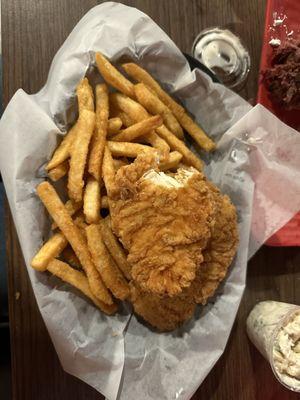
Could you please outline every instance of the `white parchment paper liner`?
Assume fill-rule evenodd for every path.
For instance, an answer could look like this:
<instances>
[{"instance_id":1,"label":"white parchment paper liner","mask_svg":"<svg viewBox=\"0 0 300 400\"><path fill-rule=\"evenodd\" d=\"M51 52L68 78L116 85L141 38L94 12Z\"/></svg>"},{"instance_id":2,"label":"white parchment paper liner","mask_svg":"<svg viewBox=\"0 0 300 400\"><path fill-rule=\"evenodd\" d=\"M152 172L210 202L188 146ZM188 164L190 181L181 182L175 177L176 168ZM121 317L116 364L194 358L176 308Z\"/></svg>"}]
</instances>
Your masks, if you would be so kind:
<instances>
[{"instance_id":1,"label":"white parchment paper liner","mask_svg":"<svg viewBox=\"0 0 300 400\"><path fill-rule=\"evenodd\" d=\"M111 400L118 398L126 400L137 399L189 399L204 379L224 350L244 290L247 260L269 236L288 221L300 208L300 136L261 106L253 108L237 95L221 85L212 83L206 75L197 70L191 72L183 55L163 31L147 16L136 9L109 2L91 9L76 26L53 60L46 85L35 95L28 95L20 89L12 98L0 122L0 167L9 202L37 302L64 369L92 386ZM41 180L41 167L50 157L56 145L58 135L63 134L76 116L75 86L86 73L94 83L100 79L93 69L95 51L101 51L113 61L124 58L136 60L162 82L165 87L176 95L218 143L218 148L214 155L206 158L208 176L228 194L237 207L239 215L240 244L237 256L224 283L207 306L198 308L194 318L184 326L169 334L158 334L139 322L126 306L115 317L107 317L99 312L77 292L53 277L33 271L28 264L49 231L49 222L43 207L35 194L35 187Z\"/></svg>"}]
</instances>

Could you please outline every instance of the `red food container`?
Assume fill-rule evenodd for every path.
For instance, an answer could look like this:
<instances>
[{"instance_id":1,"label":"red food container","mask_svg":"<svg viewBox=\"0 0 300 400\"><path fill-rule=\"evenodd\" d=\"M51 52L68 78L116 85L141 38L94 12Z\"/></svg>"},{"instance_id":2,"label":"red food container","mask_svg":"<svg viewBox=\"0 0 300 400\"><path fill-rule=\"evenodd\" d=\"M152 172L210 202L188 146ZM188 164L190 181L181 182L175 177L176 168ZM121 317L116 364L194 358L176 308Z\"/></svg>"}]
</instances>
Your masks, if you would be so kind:
<instances>
[{"instance_id":1,"label":"red food container","mask_svg":"<svg viewBox=\"0 0 300 400\"><path fill-rule=\"evenodd\" d=\"M266 9L265 28L261 58L260 73L270 66L272 56L273 48L269 43L271 39L278 39L282 42L287 40L288 37L295 38L300 37L300 0L268 0ZM265 106L279 118L288 125L299 131L300 131L300 111L288 111L284 110L275 104L270 100L268 92L262 83L260 76L258 92L257 102ZM266 244L272 246L300 246L300 211L296 216L268 240Z\"/></svg>"}]
</instances>

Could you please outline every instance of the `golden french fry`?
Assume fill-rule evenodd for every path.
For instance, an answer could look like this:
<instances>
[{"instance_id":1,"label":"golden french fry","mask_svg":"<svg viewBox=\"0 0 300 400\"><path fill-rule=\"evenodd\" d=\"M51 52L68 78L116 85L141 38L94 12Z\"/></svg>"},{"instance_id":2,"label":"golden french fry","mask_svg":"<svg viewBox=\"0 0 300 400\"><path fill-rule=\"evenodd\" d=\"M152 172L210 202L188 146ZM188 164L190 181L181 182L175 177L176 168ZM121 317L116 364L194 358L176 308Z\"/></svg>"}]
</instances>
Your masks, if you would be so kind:
<instances>
[{"instance_id":1,"label":"golden french fry","mask_svg":"<svg viewBox=\"0 0 300 400\"><path fill-rule=\"evenodd\" d=\"M110 218L108 217L103 220L101 220L100 225L103 241L114 260L119 268L123 273L125 277L129 280L131 279L131 265L128 263L126 255L123 248L118 240L113 233L111 229L110 222Z\"/></svg>"},{"instance_id":2,"label":"golden french fry","mask_svg":"<svg viewBox=\"0 0 300 400\"><path fill-rule=\"evenodd\" d=\"M77 135L78 121L77 121L65 136L59 146L55 151L52 157L46 167L47 172L61 164L70 157L73 143ZM94 111L94 105L93 92L91 87L86 77L80 81L76 89L78 103L79 115L81 115L83 110Z\"/></svg>"},{"instance_id":3,"label":"golden french fry","mask_svg":"<svg viewBox=\"0 0 300 400\"><path fill-rule=\"evenodd\" d=\"M94 99L92 87L91 87L87 78L83 78L79 83L77 86L76 91L78 103L79 116L83 110L94 111Z\"/></svg>"},{"instance_id":4,"label":"golden french fry","mask_svg":"<svg viewBox=\"0 0 300 400\"><path fill-rule=\"evenodd\" d=\"M95 305L106 314L111 315L117 311L117 306L113 303L110 305L108 305L96 298L91 291L87 277L80 271L74 269L65 262L55 259L48 264L47 270L54 275L58 277L65 282L73 286L79 290L91 300L92 300Z\"/></svg>"},{"instance_id":5,"label":"golden french fry","mask_svg":"<svg viewBox=\"0 0 300 400\"><path fill-rule=\"evenodd\" d=\"M166 141L159 136L158 134L153 131L152 131L145 135L143 137L147 143L151 144L154 148L156 148L160 155L162 159L163 159L167 158L169 154L170 148Z\"/></svg>"},{"instance_id":6,"label":"golden french fry","mask_svg":"<svg viewBox=\"0 0 300 400\"><path fill-rule=\"evenodd\" d=\"M96 86L96 110L95 131L93 136L90 154L89 160L88 171L96 180L100 181L102 173L101 170L102 162L104 151L106 139L108 122L109 112L108 89L106 84L100 84Z\"/></svg>"},{"instance_id":7,"label":"golden french fry","mask_svg":"<svg viewBox=\"0 0 300 400\"><path fill-rule=\"evenodd\" d=\"M90 141L92 136L95 124L95 113L84 109L79 117L78 124L78 131L72 146L71 155L70 168L68 176L68 192L70 198L76 201L81 201L84 183L83 179L84 171L87 159L88 150Z\"/></svg>"},{"instance_id":8,"label":"golden french fry","mask_svg":"<svg viewBox=\"0 0 300 400\"><path fill-rule=\"evenodd\" d=\"M201 127L196 124L190 116L186 113L184 113L184 114L180 116L180 120L179 121L182 126L194 140L200 147L209 152L215 150L216 146L214 142L208 137Z\"/></svg>"},{"instance_id":9,"label":"golden french fry","mask_svg":"<svg viewBox=\"0 0 300 400\"><path fill-rule=\"evenodd\" d=\"M103 166L102 171L103 175L103 179L107 192L109 196L113 196L115 192L115 172L114 165L111 153L108 147L106 145L103 160ZM109 143L111 142L106 142Z\"/></svg>"},{"instance_id":10,"label":"golden french fry","mask_svg":"<svg viewBox=\"0 0 300 400\"><path fill-rule=\"evenodd\" d=\"M98 181L92 177L89 177L85 188L83 204L83 210L87 223L97 223L100 219L100 185Z\"/></svg>"},{"instance_id":11,"label":"golden french fry","mask_svg":"<svg viewBox=\"0 0 300 400\"><path fill-rule=\"evenodd\" d=\"M134 120L132 120L128 114L122 111L118 111L117 116L122 121L122 125L126 126L124 127L129 127L135 123Z\"/></svg>"},{"instance_id":12,"label":"golden french fry","mask_svg":"<svg viewBox=\"0 0 300 400\"><path fill-rule=\"evenodd\" d=\"M118 117L113 117L115 118L110 118L108 121L107 132L107 136L111 136L117 134L122 126L122 120Z\"/></svg>"},{"instance_id":13,"label":"golden french fry","mask_svg":"<svg viewBox=\"0 0 300 400\"><path fill-rule=\"evenodd\" d=\"M75 137L76 137L77 131L78 122L75 123L75 124L64 137L62 141L55 151L51 159L47 165L46 168L47 171L57 167L70 157L70 150Z\"/></svg>"},{"instance_id":14,"label":"golden french fry","mask_svg":"<svg viewBox=\"0 0 300 400\"><path fill-rule=\"evenodd\" d=\"M140 144L138 143L124 142L117 142L109 141L108 140L107 145L112 155L116 157L119 157L124 156L122 157L136 158L138 154L144 151L148 151L152 152L156 150L155 149L149 146Z\"/></svg>"},{"instance_id":15,"label":"golden french fry","mask_svg":"<svg viewBox=\"0 0 300 400\"><path fill-rule=\"evenodd\" d=\"M78 227L76 226L66 208L58 196L55 190L49 182L43 182L37 186L37 193L50 215L57 224L59 228L72 247L86 273L92 293L100 300L109 305L113 304L112 298L106 287L104 285L100 276L93 263L84 238Z\"/></svg>"},{"instance_id":16,"label":"golden french fry","mask_svg":"<svg viewBox=\"0 0 300 400\"><path fill-rule=\"evenodd\" d=\"M82 212L75 218L74 222L77 227L78 227L81 233L83 238L84 238L86 243L87 243L86 232L87 222L86 224L85 218L83 213Z\"/></svg>"},{"instance_id":17,"label":"golden french fry","mask_svg":"<svg viewBox=\"0 0 300 400\"><path fill-rule=\"evenodd\" d=\"M143 83L153 90L164 104L169 107L169 108L183 128L187 131L198 144L202 148L207 151L211 151L215 149L215 144L204 132L192 119L186 112L184 108L177 103L172 97L167 94L148 72L143 69L137 65L133 63L129 63L121 65L128 75L138 81Z\"/></svg>"},{"instance_id":18,"label":"golden french fry","mask_svg":"<svg viewBox=\"0 0 300 400\"><path fill-rule=\"evenodd\" d=\"M136 96L139 102L144 106L146 110L152 114L159 114L163 119L164 123L168 129L178 137L178 138L183 139L183 131L180 125L168 107L158 98L156 94L151 91L147 86L142 83L140 83L136 85L135 84L134 88Z\"/></svg>"},{"instance_id":19,"label":"golden french fry","mask_svg":"<svg viewBox=\"0 0 300 400\"><path fill-rule=\"evenodd\" d=\"M159 163L159 169L162 171L164 171L172 169L177 167L182 158L183 157L181 153L177 151L172 151L174 152L170 152L168 159L164 161Z\"/></svg>"},{"instance_id":20,"label":"golden french fry","mask_svg":"<svg viewBox=\"0 0 300 400\"><path fill-rule=\"evenodd\" d=\"M200 171L202 170L203 163L202 162L192 151L187 148L183 142L179 139L163 125L161 127L157 128L157 131L162 138L166 141L167 141L170 146L172 150L175 150L179 152L183 155L183 159L188 165L192 165L193 166Z\"/></svg>"},{"instance_id":21,"label":"golden french fry","mask_svg":"<svg viewBox=\"0 0 300 400\"><path fill-rule=\"evenodd\" d=\"M148 118L149 116L146 110L140 104L128 97L120 93L114 93L110 95L110 99L113 106L120 109L124 118L124 113L129 119L128 123L132 121L136 123ZM150 131L148 134L142 137L146 142L150 144L157 149L163 158L167 157L169 153L169 147L167 143L158 135L154 131Z\"/></svg>"},{"instance_id":22,"label":"golden french fry","mask_svg":"<svg viewBox=\"0 0 300 400\"><path fill-rule=\"evenodd\" d=\"M127 298L130 294L130 290L128 284L109 253L107 250L103 241L101 231L99 225L93 224L87 227L86 229L88 244L91 253L93 258L94 263L103 280L105 284L110 290L116 298L123 300Z\"/></svg>"},{"instance_id":23,"label":"golden french fry","mask_svg":"<svg viewBox=\"0 0 300 400\"><path fill-rule=\"evenodd\" d=\"M128 97L120 93L113 93L110 97L111 101L114 106L118 108L122 111L127 113L132 120L136 123L148 118L149 116L146 110L140 104ZM147 142L157 149L163 158L167 157L169 153L169 147L165 140L164 140L158 135L154 131L150 131L147 135L143 136Z\"/></svg>"},{"instance_id":24,"label":"golden french fry","mask_svg":"<svg viewBox=\"0 0 300 400\"><path fill-rule=\"evenodd\" d=\"M134 97L134 93L133 84L122 75L99 51L95 57L97 66L99 71L106 82L123 93L130 97Z\"/></svg>"},{"instance_id":25,"label":"golden french fry","mask_svg":"<svg viewBox=\"0 0 300 400\"><path fill-rule=\"evenodd\" d=\"M129 97L121 93L113 93L111 94L110 95L110 101L113 107L114 107L127 114L133 122L138 122L148 117L148 114L144 107Z\"/></svg>"},{"instance_id":26,"label":"golden french fry","mask_svg":"<svg viewBox=\"0 0 300 400\"><path fill-rule=\"evenodd\" d=\"M62 259L73 267L78 268L76 269L82 270L82 266L78 258L70 245L68 245L61 253L61 257Z\"/></svg>"},{"instance_id":27,"label":"golden french fry","mask_svg":"<svg viewBox=\"0 0 300 400\"><path fill-rule=\"evenodd\" d=\"M48 176L53 182L57 181L67 174L69 169L69 162L70 161L66 160L65 161L49 171L48 172Z\"/></svg>"},{"instance_id":28,"label":"golden french fry","mask_svg":"<svg viewBox=\"0 0 300 400\"><path fill-rule=\"evenodd\" d=\"M35 269L39 271L45 271L50 261L59 255L66 246L67 246L68 242L64 235L60 232L56 233L46 242L44 244L34 257L31 262L31 266Z\"/></svg>"},{"instance_id":29,"label":"golden french fry","mask_svg":"<svg viewBox=\"0 0 300 400\"><path fill-rule=\"evenodd\" d=\"M162 124L162 119L158 114L157 116L149 117L133 125L122 131L114 136L111 140L121 142L130 142L139 137L145 135Z\"/></svg>"},{"instance_id":30,"label":"golden french fry","mask_svg":"<svg viewBox=\"0 0 300 400\"><path fill-rule=\"evenodd\" d=\"M138 65L134 63L126 63L121 66L129 76L135 80L139 82L143 83L156 93L161 100L169 107L177 118L176 114L185 113L184 108L180 105L169 95L163 90L159 84L148 72Z\"/></svg>"},{"instance_id":31,"label":"golden french fry","mask_svg":"<svg viewBox=\"0 0 300 400\"><path fill-rule=\"evenodd\" d=\"M101 199L101 208L103 208L108 209L109 207L108 201L108 197L106 196L102 196Z\"/></svg>"},{"instance_id":32,"label":"golden french fry","mask_svg":"<svg viewBox=\"0 0 300 400\"><path fill-rule=\"evenodd\" d=\"M61 232L57 232L46 242L32 260L31 265L33 268L42 271L46 270L48 263L53 259L58 256L61 252L65 250L68 243L67 239L65 237ZM78 216L75 220L75 224L79 225L80 221ZM85 231L85 225L83 229Z\"/></svg>"},{"instance_id":33,"label":"golden french fry","mask_svg":"<svg viewBox=\"0 0 300 400\"><path fill-rule=\"evenodd\" d=\"M72 200L68 200L65 204L65 208L66 208L70 215L71 216L72 216L78 211L79 211L82 206L83 203L81 201L79 202L75 202ZM54 221L51 226L52 231L53 230L57 228L57 225Z\"/></svg>"}]
</instances>

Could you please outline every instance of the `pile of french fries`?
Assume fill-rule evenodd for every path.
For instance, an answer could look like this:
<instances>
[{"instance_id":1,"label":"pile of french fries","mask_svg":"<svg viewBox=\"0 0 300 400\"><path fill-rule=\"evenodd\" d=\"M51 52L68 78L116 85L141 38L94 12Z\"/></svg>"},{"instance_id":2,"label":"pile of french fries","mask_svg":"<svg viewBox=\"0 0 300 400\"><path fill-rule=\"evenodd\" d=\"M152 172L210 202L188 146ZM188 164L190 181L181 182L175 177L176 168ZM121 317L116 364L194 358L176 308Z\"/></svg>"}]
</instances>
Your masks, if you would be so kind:
<instances>
[{"instance_id":1,"label":"pile of french fries","mask_svg":"<svg viewBox=\"0 0 300 400\"><path fill-rule=\"evenodd\" d=\"M78 85L76 91L78 103L78 119L58 146L46 167L49 179L54 182L64 178L69 199L63 203L52 185L47 181L41 183L37 188L37 193L53 220L52 227L53 234L32 259L32 267L39 271L48 271L77 288L105 313L112 314L117 310L116 299L130 299L130 291L131 267L127 260L126 251L111 230L109 211L109 199L114 193L114 179L116 171L123 166L129 164L140 152L155 152L159 158L159 168L163 171L171 171L181 163L192 166L201 171L202 163L183 143L184 131L191 136L203 150L212 151L215 147L214 143L192 119L181 105L168 95L154 79L144 69L133 63L122 64L122 68L134 83L121 74L101 53L96 53L96 65L105 82L96 86L94 92L86 77ZM110 85L115 92L109 90Z\"/></svg>"}]
</instances>

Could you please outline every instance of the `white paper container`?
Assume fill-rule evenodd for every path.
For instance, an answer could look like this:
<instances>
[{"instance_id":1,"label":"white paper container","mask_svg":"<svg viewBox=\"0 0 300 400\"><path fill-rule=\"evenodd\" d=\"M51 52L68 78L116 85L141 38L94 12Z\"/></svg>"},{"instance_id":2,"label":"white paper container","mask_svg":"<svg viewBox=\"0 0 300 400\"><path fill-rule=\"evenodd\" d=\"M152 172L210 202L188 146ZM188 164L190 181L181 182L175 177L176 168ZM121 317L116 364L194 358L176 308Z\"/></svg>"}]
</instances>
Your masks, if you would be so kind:
<instances>
[{"instance_id":1,"label":"white paper container","mask_svg":"<svg viewBox=\"0 0 300 400\"><path fill-rule=\"evenodd\" d=\"M75 27L53 60L45 86L36 94L30 96L20 89L12 98L0 122L0 167L8 198L29 275L38 305L63 367L68 372L80 378L110 399L156 399L189 399L207 375L223 352L244 290L247 261L267 238L288 221L300 208L300 136L261 106L253 108L236 94L219 84L215 84L203 73L197 70L191 72L183 55L163 31L147 16L136 9L109 2L91 9ZM63 134L76 115L75 86L87 72L93 82L101 78L93 69L95 51L101 51L114 61L124 57L137 61L162 82L164 87L179 98L219 145L217 151L211 156L202 155L206 160L208 177L231 197L238 210L240 241L238 252L226 279L207 306L198 308L193 319L172 333L158 334L142 324L124 308L121 313L113 317L104 316L74 290L48 274L38 273L30 268L30 261L49 231L49 221L44 208L35 194L35 187L41 182L42 166L50 157L56 145L57 136ZM249 242L250 225L252 232Z\"/></svg>"}]
</instances>

